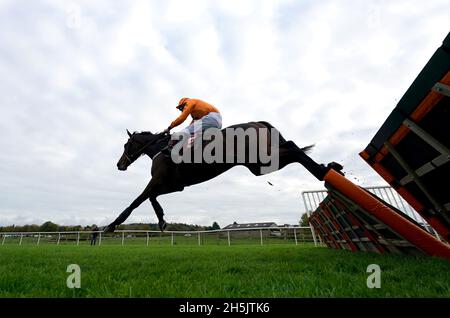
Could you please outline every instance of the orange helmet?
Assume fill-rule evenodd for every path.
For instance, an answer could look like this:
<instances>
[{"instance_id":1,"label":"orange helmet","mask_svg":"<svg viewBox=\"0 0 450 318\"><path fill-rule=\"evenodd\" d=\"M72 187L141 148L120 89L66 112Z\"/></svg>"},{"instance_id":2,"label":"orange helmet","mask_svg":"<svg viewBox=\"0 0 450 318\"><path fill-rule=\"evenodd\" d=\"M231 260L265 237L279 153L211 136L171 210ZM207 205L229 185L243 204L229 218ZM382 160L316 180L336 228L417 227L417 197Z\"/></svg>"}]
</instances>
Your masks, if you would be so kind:
<instances>
[{"instance_id":1,"label":"orange helmet","mask_svg":"<svg viewBox=\"0 0 450 318\"><path fill-rule=\"evenodd\" d=\"M187 97L180 99L180 100L177 106L175 107L178 109L179 109L185 106L185 104L189 98L185 98Z\"/></svg>"}]
</instances>

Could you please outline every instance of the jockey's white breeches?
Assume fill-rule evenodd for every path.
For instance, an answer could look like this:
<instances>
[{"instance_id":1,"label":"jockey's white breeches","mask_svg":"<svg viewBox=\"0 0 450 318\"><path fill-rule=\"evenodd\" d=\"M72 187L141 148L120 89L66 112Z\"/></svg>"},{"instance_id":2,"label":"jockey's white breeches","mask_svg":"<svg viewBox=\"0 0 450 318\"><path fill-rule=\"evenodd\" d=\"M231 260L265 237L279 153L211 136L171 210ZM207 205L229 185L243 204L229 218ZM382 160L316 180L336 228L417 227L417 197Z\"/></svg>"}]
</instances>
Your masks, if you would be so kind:
<instances>
[{"instance_id":1,"label":"jockey's white breeches","mask_svg":"<svg viewBox=\"0 0 450 318\"><path fill-rule=\"evenodd\" d=\"M210 112L210 113L206 115L198 120L196 120L191 124L181 131L181 132L185 132L191 134L189 135L194 135L205 130L209 128L216 128L221 129L222 127L222 118L220 113L216 112Z\"/></svg>"}]
</instances>

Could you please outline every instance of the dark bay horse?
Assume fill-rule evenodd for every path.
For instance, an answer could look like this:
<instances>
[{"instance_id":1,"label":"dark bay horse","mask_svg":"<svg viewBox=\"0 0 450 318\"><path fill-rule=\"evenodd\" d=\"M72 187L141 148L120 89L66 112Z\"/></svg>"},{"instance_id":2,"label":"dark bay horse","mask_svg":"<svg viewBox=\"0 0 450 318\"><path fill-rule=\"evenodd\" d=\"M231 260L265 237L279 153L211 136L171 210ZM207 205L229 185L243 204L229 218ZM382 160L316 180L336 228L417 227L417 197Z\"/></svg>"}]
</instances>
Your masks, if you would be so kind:
<instances>
[{"instance_id":1,"label":"dark bay horse","mask_svg":"<svg viewBox=\"0 0 450 318\"><path fill-rule=\"evenodd\" d=\"M185 187L207 181L238 165L246 166L256 176L263 175L263 168L268 166L267 161L263 161L259 156L253 161L249 160L249 151L255 142L251 143L249 138L245 138L242 146L246 155L244 161L224 160L220 162L207 163L203 161L199 163L180 162L176 163L171 157L161 154L161 150L166 146L171 137L169 134L162 133L152 134L151 132L131 133L127 130L129 138L124 147L124 151L117 164L118 169L123 171L142 155L148 155L153 161L151 172L152 178L142 193L118 216L116 220L105 228L105 232L113 232L117 226L124 222L137 207L146 200L150 201L158 218L158 224L161 231L165 229L166 223L163 217L163 209L157 200L158 196L178 191L182 191ZM226 137L230 132L238 130L245 131L252 129L263 132L265 138L260 137L256 140L260 150L265 150L268 154L276 150L277 158L277 165L272 171L280 170L287 165L296 162L301 164L311 172L317 179L322 180L329 169L339 170L343 168L338 164L333 162L326 166L317 164L306 154L313 146L300 148L292 141L286 141L275 127L266 122L251 122L232 126L217 132L223 136L224 150L224 158L235 157L238 150L236 145L229 149L224 145L229 141Z\"/></svg>"}]
</instances>

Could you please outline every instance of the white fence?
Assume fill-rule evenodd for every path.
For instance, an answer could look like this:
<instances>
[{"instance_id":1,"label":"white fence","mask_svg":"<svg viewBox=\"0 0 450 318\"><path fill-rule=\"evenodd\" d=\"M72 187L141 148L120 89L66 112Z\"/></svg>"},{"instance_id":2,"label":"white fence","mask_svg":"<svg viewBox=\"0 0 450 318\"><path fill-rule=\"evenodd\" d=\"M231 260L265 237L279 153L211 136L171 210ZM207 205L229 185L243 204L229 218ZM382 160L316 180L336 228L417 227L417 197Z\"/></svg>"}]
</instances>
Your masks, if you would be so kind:
<instances>
[{"instance_id":1,"label":"white fence","mask_svg":"<svg viewBox=\"0 0 450 318\"><path fill-rule=\"evenodd\" d=\"M163 232L157 231L135 230L118 230L113 233L106 234L101 231L45 232L0 232L1 245L40 245L44 244L63 245L144 245L148 246L155 245L226 245L230 246L235 245L249 245L294 244L309 242L316 243L314 234L310 227L268 227L237 229L228 229L204 231L167 231Z\"/></svg>"}]
</instances>

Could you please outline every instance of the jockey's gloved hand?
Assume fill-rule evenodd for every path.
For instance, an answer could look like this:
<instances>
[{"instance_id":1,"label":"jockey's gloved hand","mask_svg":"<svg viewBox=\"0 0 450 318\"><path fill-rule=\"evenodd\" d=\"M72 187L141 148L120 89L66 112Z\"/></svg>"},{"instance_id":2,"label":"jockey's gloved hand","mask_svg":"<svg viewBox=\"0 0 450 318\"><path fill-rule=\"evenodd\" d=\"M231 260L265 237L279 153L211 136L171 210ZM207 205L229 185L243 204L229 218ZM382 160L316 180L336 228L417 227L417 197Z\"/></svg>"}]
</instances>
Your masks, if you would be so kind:
<instances>
[{"instance_id":1,"label":"jockey's gloved hand","mask_svg":"<svg viewBox=\"0 0 450 318\"><path fill-rule=\"evenodd\" d=\"M170 126L164 130L163 133L165 134L169 134L170 132L171 127Z\"/></svg>"}]
</instances>

